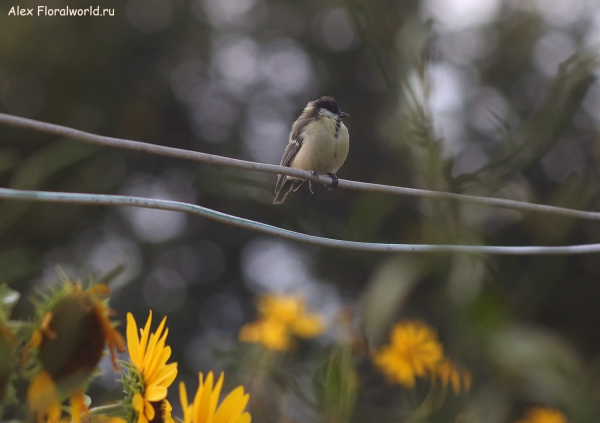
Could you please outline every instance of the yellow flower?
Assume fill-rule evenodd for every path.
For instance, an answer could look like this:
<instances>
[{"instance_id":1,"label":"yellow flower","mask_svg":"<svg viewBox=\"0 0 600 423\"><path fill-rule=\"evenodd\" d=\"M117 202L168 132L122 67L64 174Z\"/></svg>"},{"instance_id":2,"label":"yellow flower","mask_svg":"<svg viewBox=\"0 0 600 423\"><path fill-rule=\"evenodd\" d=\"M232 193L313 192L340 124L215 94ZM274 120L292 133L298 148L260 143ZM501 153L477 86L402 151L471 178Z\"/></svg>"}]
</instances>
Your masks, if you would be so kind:
<instances>
[{"instance_id":1,"label":"yellow flower","mask_svg":"<svg viewBox=\"0 0 600 423\"><path fill-rule=\"evenodd\" d=\"M192 404L189 403L186 389L184 384L180 382L180 399L184 417L184 423L251 423L251 417L249 413L244 411L249 399L249 395L244 393L244 386L239 386L227 395L217 408L224 377L222 372L214 387L214 375L210 371L204 381L203 374L199 372L199 385Z\"/></svg>"},{"instance_id":2,"label":"yellow flower","mask_svg":"<svg viewBox=\"0 0 600 423\"><path fill-rule=\"evenodd\" d=\"M129 421L134 421L140 423L147 423L153 421L157 415L156 411L160 407L160 417L165 421L172 421L171 414L171 406L166 399L168 387L172 384L177 375L177 363L166 364L171 355L171 348L165 344L169 329L165 329L166 318L163 319L155 333L149 333L152 319L152 312L150 312L145 327L139 331L136 323L131 313L127 314L127 341L131 364L129 374L123 381L126 388L133 412Z\"/></svg>"},{"instance_id":3,"label":"yellow flower","mask_svg":"<svg viewBox=\"0 0 600 423\"><path fill-rule=\"evenodd\" d=\"M567 419L565 415L560 411L552 408L546 407L532 407L527 410L525 414L525 418L516 423L567 423Z\"/></svg>"},{"instance_id":4,"label":"yellow flower","mask_svg":"<svg viewBox=\"0 0 600 423\"><path fill-rule=\"evenodd\" d=\"M459 367L443 354L443 346L438 340L434 329L419 321L404 321L395 325L392 331L391 343L380 348L373 356L373 362L388 378L390 382L400 384L408 388L413 388L417 377L430 377L433 384L439 379L444 392L450 383L454 392L458 396L462 387L465 392L470 391L471 381L471 374L467 369Z\"/></svg>"},{"instance_id":5,"label":"yellow flower","mask_svg":"<svg viewBox=\"0 0 600 423\"><path fill-rule=\"evenodd\" d=\"M279 296L265 295L259 299L258 308L260 314L265 317L282 323L293 333L301 337L306 338L314 337L324 332L324 323L321 317L316 314L310 314L305 312L305 302L304 298L290 295L283 295Z\"/></svg>"},{"instance_id":6,"label":"yellow flower","mask_svg":"<svg viewBox=\"0 0 600 423\"><path fill-rule=\"evenodd\" d=\"M383 346L373 357L374 362L391 381L409 388L415 387L415 377L432 374L443 359L443 346L437 339L437 334L433 329L421 322L414 322L407 321L396 324L393 330L390 345Z\"/></svg>"},{"instance_id":7,"label":"yellow flower","mask_svg":"<svg viewBox=\"0 0 600 423\"><path fill-rule=\"evenodd\" d=\"M313 314L305 312L305 300L296 296L281 296L263 295L258 302L259 318L254 322L249 323L243 326L239 334L239 339L244 342L261 343L265 348L280 351L287 351L294 345L292 335L307 338L315 337L324 332L325 326L322 318L317 314Z\"/></svg>"},{"instance_id":8,"label":"yellow flower","mask_svg":"<svg viewBox=\"0 0 600 423\"><path fill-rule=\"evenodd\" d=\"M293 340L285 325L273 319L262 319L255 322L248 323L241 328L239 335L239 340L252 343L260 343L268 349L279 351L285 351L289 350L293 342Z\"/></svg>"},{"instance_id":9,"label":"yellow flower","mask_svg":"<svg viewBox=\"0 0 600 423\"><path fill-rule=\"evenodd\" d=\"M32 379L27 392L27 404L40 423L48 418L50 422L59 422L62 414L61 403L68 397L70 401L73 422L80 422L82 414L89 414L84 398L83 389L102 356L104 346L108 345L116 369L116 350L124 351L123 339L109 318L112 312L100 297L109 295L110 289L104 285L95 285L84 291L79 282L72 282L63 277L64 284L46 299L45 305L40 303L40 322L26 348L26 360L36 362L36 376Z\"/></svg>"}]
</instances>

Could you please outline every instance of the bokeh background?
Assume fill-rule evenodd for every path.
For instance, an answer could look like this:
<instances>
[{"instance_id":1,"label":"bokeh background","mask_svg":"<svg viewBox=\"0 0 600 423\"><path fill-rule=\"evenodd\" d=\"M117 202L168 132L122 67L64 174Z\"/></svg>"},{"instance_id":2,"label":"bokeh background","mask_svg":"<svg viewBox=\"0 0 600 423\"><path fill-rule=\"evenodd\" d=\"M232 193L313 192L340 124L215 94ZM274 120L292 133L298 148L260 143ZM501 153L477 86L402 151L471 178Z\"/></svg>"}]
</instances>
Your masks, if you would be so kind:
<instances>
[{"instance_id":1,"label":"bokeh background","mask_svg":"<svg viewBox=\"0 0 600 423\"><path fill-rule=\"evenodd\" d=\"M599 211L600 183L597 128L600 121L600 84L596 82L595 51L600 42L600 7L595 0L354 0L336 1L251 0L19 0L20 7L114 7L115 17L16 17L6 15L17 2L0 0L0 111L111 136L268 163L279 164L291 124L307 102L324 94L337 98L351 135L350 154L338 176L345 179L508 198ZM335 327L340 309L352 310L354 328L374 347L384 342L392 323L401 317L420 318L438 330L448 355L473 372L473 386L469 395L451 397L432 421L512 422L531 404L550 405L564 410L572 421L597 422L600 399L600 266L598 255L518 257L443 255L391 255L340 251L297 244L183 214L143 209L4 202L0 202L0 279L27 296L57 280L57 265L73 278L110 277L114 294L110 303L122 320L129 310L142 322L151 308L157 317L167 315L174 360L180 363L180 379L193 384L198 371L230 369L232 387L252 366L243 364L236 339L240 327L255 317L254 298L264 292L299 293ZM93 146L0 126L0 185L19 189L122 194L185 201L273 225L315 235L359 241L407 243L461 243L495 245L556 245L599 242L598 223L479 207L317 187L314 196L304 186L279 206L272 205L275 176ZM299 391L310 392L310 376L320 351L340 336L334 328L318 340L304 343L286 365L287 377L276 381L278 399L257 421L320 421ZM397 421L399 387L390 387L364 356L355 358L360 380L355 420ZM106 372L90 389L100 401L118 398L120 389L107 361L102 363ZM14 313L18 318L30 315L25 301ZM257 394L250 405L254 411L266 406Z\"/></svg>"}]
</instances>

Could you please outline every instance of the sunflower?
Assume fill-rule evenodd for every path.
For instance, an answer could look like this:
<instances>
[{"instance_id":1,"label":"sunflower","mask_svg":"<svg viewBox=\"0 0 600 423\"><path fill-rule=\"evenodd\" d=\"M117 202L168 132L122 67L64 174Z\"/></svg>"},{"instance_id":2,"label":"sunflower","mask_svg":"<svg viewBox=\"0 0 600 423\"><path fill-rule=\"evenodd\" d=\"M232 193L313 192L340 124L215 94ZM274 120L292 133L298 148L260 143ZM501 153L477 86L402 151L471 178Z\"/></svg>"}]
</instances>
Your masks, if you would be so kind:
<instances>
[{"instance_id":1,"label":"sunflower","mask_svg":"<svg viewBox=\"0 0 600 423\"><path fill-rule=\"evenodd\" d=\"M306 313L305 308L305 300L301 297L290 295L283 295L277 296L265 295L259 298L258 305L259 318L255 321L244 325L240 331L238 338L243 342L260 343L267 349L279 351L287 351L294 345L293 334L302 338L314 337L324 332L325 326L321 316L313 313Z\"/></svg>"},{"instance_id":2,"label":"sunflower","mask_svg":"<svg viewBox=\"0 0 600 423\"><path fill-rule=\"evenodd\" d=\"M106 344L109 348L113 364L116 369L116 350L124 351L123 339L109 318L112 312L101 297L106 297L110 291L106 285L98 284L84 290L79 282L72 282L61 274L63 284L38 303L39 324L26 348L26 360L34 375L27 391L27 403L31 411L35 413L38 421L59 422L62 414L61 405L66 398L70 400L72 419L77 423L81 420L81 414L90 414L84 402L84 390L88 380L102 356Z\"/></svg>"},{"instance_id":3,"label":"sunflower","mask_svg":"<svg viewBox=\"0 0 600 423\"><path fill-rule=\"evenodd\" d=\"M163 421L172 422L171 413L171 406L166 399L168 387L172 384L177 375L177 363L166 364L171 355L171 348L165 344L169 329L165 328L166 316L161 322L155 333L149 333L152 320L152 312L150 312L145 327L139 330L131 313L127 313L127 341L130 359L130 363L125 365L128 370L127 374L123 379L128 397L127 401L131 407L128 422L147 423L159 418Z\"/></svg>"},{"instance_id":4,"label":"sunflower","mask_svg":"<svg viewBox=\"0 0 600 423\"><path fill-rule=\"evenodd\" d=\"M516 423L567 423L567 419L564 413L558 410L548 407L532 407L527 410L525 414L525 418Z\"/></svg>"},{"instance_id":5,"label":"sunflower","mask_svg":"<svg viewBox=\"0 0 600 423\"><path fill-rule=\"evenodd\" d=\"M184 423L251 423L251 415L246 411L244 411L249 399L249 394L245 393L243 386L239 386L229 393L217 408L224 377L222 372L218 380L215 385L213 372L209 372L205 380L203 374L199 372L199 385L192 404L189 403L186 389L182 381L180 384L180 399L184 417Z\"/></svg>"}]
</instances>

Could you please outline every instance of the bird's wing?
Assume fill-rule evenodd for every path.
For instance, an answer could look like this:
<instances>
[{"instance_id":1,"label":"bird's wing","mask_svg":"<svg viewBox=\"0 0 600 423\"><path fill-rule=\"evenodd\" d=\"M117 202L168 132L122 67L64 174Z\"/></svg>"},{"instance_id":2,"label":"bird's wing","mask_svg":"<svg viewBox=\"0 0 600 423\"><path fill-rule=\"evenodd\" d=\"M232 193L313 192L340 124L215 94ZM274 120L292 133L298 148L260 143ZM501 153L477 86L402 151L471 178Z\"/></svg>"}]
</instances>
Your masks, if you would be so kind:
<instances>
[{"instance_id":1,"label":"bird's wing","mask_svg":"<svg viewBox=\"0 0 600 423\"><path fill-rule=\"evenodd\" d=\"M289 167L291 162L301 147L302 141L301 139L297 140L290 138L290 140L283 155L280 166L284 166ZM286 175L279 174L278 179L276 185L275 193L277 194L280 190L286 180Z\"/></svg>"},{"instance_id":2,"label":"bird's wing","mask_svg":"<svg viewBox=\"0 0 600 423\"><path fill-rule=\"evenodd\" d=\"M303 114L293 123L288 144L279 165L289 167L292 161L302 146L303 140L303 131L305 128L314 118L306 116ZM276 195L279 192L287 179L286 175L279 174L275 190Z\"/></svg>"},{"instance_id":3,"label":"bird's wing","mask_svg":"<svg viewBox=\"0 0 600 423\"><path fill-rule=\"evenodd\" d=\"M282 158L280 165L289 167L291 162L299 150L302 144L302 139L290 139Z\"/></svg>"},{"instance_id":4,"label":"bird's wing","mask_svg":"<svg viewBox=\"0 0 600 423\"><path fill-rule=\"evenodd\" d=\"M306 116L303 114L293 123L290 135L289 142L283 155L280 165L289 167L293 159L302 146L303 140L303 132L307 125L315 119L311 116Z\"/></svg>"}]
</instances>

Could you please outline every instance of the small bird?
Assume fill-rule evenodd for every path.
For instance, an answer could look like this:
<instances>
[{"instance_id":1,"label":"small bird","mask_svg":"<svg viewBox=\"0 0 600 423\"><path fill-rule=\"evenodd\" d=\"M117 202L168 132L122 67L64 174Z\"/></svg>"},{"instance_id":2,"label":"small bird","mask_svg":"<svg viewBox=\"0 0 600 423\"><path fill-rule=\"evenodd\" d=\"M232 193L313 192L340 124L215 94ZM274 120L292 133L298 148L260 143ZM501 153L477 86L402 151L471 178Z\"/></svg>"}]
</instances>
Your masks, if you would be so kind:
<instances>
[{"instance_id":1,"label":"small bird","mask_svg":"<svg viewBox=\"0 0 600 423\"><path fill-rule=\"evenodd\" d=\"M333 182L329 189L335 188L339 182L336 173L345 162L349 149L349 135L348 130L342 122L342 118L349 116L347 113L341 112L335 99L328 96L324 96L316 100L309 102L297 120L293 123L289 138L289 142L283 155L280 165L303 170L311 171L313 175L326 174L332 178ZM274 204L282 204L290 190L296 191L305 180L280 174L276 183ZM309 180L309 188L312 194L312 184Z\"/></svg>"}]
</instances>

